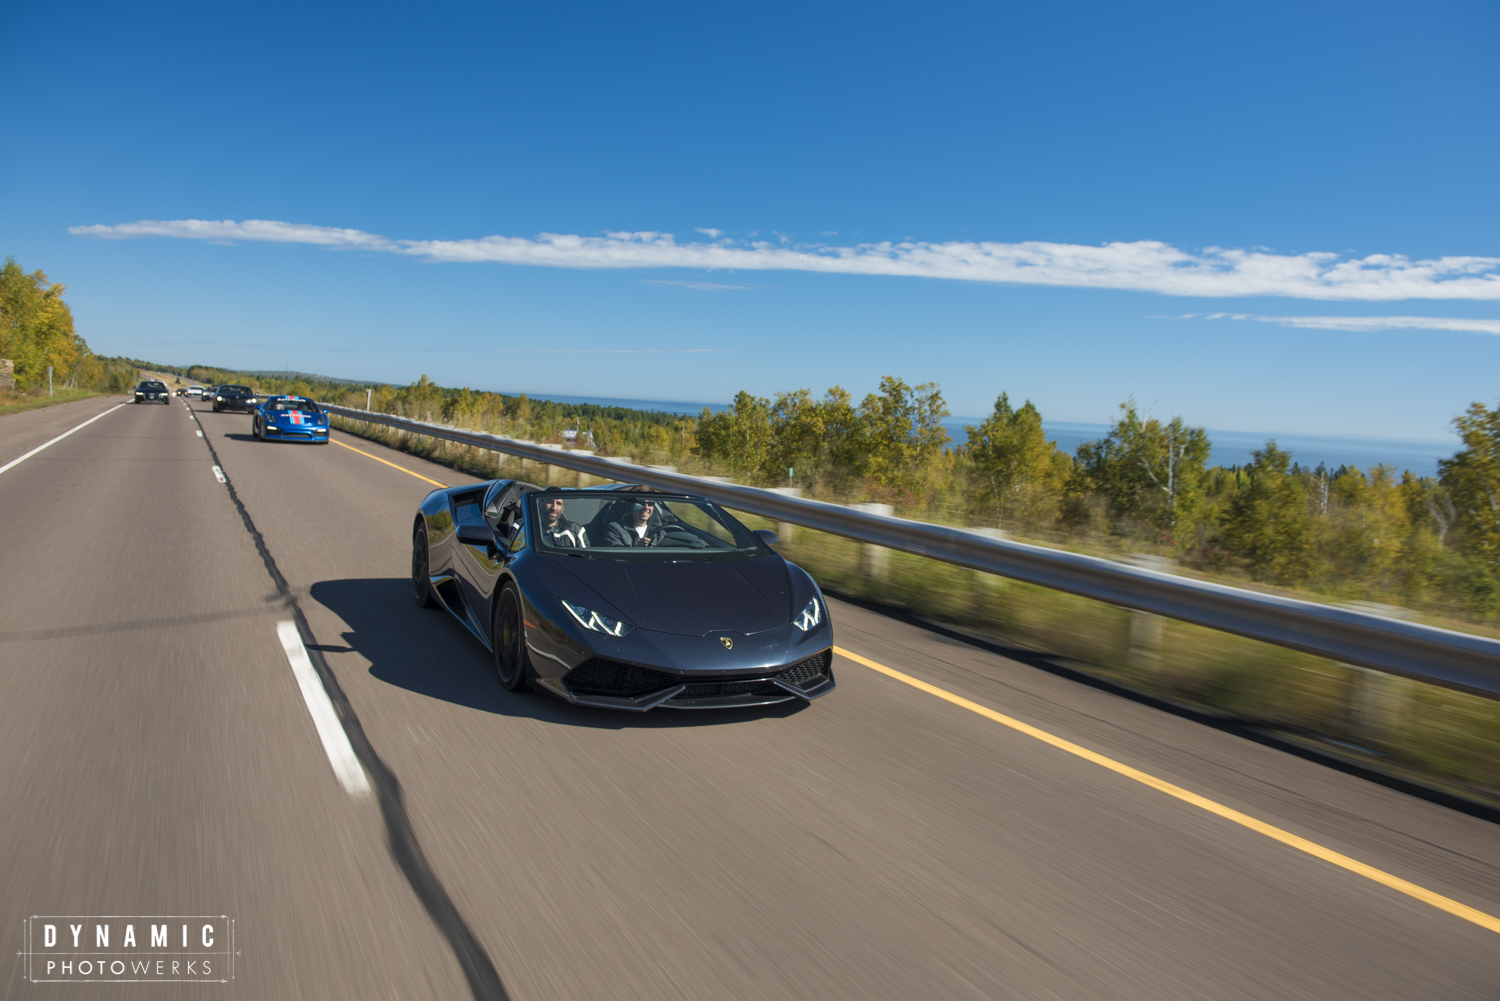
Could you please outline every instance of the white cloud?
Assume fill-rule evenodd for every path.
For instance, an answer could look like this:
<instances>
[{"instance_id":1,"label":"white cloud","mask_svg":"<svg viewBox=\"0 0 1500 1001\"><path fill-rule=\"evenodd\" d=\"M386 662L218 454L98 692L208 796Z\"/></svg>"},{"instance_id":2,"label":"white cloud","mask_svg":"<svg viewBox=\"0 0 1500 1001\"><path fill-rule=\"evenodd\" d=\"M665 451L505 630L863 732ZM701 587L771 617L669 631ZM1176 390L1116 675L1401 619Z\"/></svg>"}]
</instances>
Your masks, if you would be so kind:
<instances>
[{"instance_id":1,"label":"white cloud","mask_svg":"<svg viewBox=\"0 0 1500 1001\"><path fill-rule=\"evenodd\" d=\"M1039 242L885 242L838 246L724 240L678 243L671 234L652 232L611 232L599 237L543 233L534 238L496 236L451 240L395 240L357 230L260 220L232 221L176 220L72 227L70 233L98 238L169 237L215 241L252 240L393 253L446 262L481 262L584 269L674 268L700 270L788 270L827 273L900 276L993 283L1130 290L1174 296L1211 297L1272 296L1323 300L1500 299L1500 258L1460 256L1414 261L1400 255L1378 254L1353 259L1334 253L1275 254L1267 251L1207 248L1195 254L1155 241L1117 242L1094 246Z\"/></svg>"},{"instance_id":2,"label":"white cloud","mask_svg":"<svg viewBox=\"0 0 1500 1001\"><path fill-rule=\"evenodd\" d=\"M322 246L395 252L400 249L395 241L357 230L260 220L233 221L189 220L143 221L112 226L102 225L71 227L69 233L106 239L120 239L144 237L168 237L196 239L220 243L250 241L309 244Z\"/></svg>"},{"instance_id":3,"label":"white cloud","mask_svg":"<svg viewBox=\"0 0 1500 1001\"><path fill-rule=\"evenodd\" d=\"M1368 332L1396 329L1420 329L1480 333L1500 335L1500 320L1409 316L1367 317L1345 316L1274 316L1225 313L1187 314L1180 319L1194 319L1251 321L1305 329L1358 332Z\"/></svg>"},{"instance_id":4,"label":"white cloud","mask_svg":"<svg viewBox=\"0 0 1500 1001\"><path fill-rule=\"evenodd\" d=\"M706 235L712 240L716 240L723 236L724 231L714 228L704 228L700 227L695 229L696 232Z\"/></svg>"}]
</instances>

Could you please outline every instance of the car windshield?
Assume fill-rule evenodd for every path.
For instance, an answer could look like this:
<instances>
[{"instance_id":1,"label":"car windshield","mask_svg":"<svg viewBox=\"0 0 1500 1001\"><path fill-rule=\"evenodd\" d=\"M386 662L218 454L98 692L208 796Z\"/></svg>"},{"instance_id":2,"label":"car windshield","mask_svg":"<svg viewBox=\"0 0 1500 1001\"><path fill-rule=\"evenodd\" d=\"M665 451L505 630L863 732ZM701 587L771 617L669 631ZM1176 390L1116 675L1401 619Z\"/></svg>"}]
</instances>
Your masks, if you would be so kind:
<instances>
[{"instance_id":1,"label":"car windshield","mask_svg":"<svg viewBox=\"0 0 1500 1001\"><path fill-rule=\"evenodd\" d=\"M157 391L164 390L165 386L159 382L146 381L141 384L140 388L144 390L152 390Z\"/></svg>"},{"instance_id":2,"label":"car windshield","mask_svg":"<svg viewBox=\"0 0 1500 1001\"><path fill-rule=\"evenodd\" d=\"M269 408L275 411L283 411L287 412L298 411L305 413L316 413L320 412L315 404L307 400L283 400L279 399L268 402Z\"/></svg>"},{"instance_id":3,"label":"car windshield","mask_svg":"<svg viewBox=\"0 0 1500 1001\"><path fill-rule=\"evenodd\" d=\"M250 394L251 390L247 386L231 385L226 385L221 388L220 392L226 394Z\"/></svg>"},{"instance_id":4,"label":"car windshield","mask_svg":"<svg viewBox=\"0 0 1500 1001\"><path fill-rule=\"evenodd\" d=\"M725 510L707 500L682 495L608 491L542 492L527 494L535 544L540 551L594 558L664 562L712 562L733 561L769 555L771 550ZM575 544L581 536L586 545Z\"/></svg>"}]
</instances>

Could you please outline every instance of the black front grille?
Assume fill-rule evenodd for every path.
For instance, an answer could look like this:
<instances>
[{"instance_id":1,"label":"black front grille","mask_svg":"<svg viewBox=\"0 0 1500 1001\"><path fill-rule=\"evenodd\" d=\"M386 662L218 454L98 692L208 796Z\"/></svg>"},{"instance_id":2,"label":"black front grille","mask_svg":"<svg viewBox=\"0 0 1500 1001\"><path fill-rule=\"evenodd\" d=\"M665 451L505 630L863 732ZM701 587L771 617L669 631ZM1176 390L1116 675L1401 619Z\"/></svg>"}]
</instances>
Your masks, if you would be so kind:
<instances>
[{"instance_id":1,"label":"black front grille","mask_svg":"<svg viewBox=\"0 0 1500 1001\"><path fill-rule=\"evenodd\" d=\"M568 688L576 695L591 695L624 698L635 698L679 684L681 679L666 673L600 658L595 658L584 663L568 674L564 680Z\"/></svg>"},{"instance_id":2,"label":"black front grille","mask_svg":"<svg viewBox=\"0 0 1500 1001\"><path fill-rule=\"evenodd\" d=\"M798 688L806 690L821 682L826 677L831 656L831 651L824 651L782 671L778 676L779 680Z\"/></svg>"},{"instance_id":3,"label":"black front grille","mask_svg":"<svg viewBox=\"0 0 1500 1001\"><path fill-rule=\"evenodd\" d=\"M577 696L601 696L619 698L637 698L683 683L681 677L650 669L595 657L574 669L564 680L570 691ZM745 696L772 696L785 692L768 677L744 678L689 683L675 699L700 699ZM826 680L832 651L824 651L773 675L778 680L805 692Z\"/></svg>"},{"instance_id":4,"label":"black front grille","mask_svg":"<svg viewBox=\"0 0 1500 1001\"><path fill-rule=\"evenodd\" d=\"M683 692L674 698L685 699L711 698L750 695L780 695L784 691L768 680L742 681L688 684Z\"/></svg>"}]
</instances>

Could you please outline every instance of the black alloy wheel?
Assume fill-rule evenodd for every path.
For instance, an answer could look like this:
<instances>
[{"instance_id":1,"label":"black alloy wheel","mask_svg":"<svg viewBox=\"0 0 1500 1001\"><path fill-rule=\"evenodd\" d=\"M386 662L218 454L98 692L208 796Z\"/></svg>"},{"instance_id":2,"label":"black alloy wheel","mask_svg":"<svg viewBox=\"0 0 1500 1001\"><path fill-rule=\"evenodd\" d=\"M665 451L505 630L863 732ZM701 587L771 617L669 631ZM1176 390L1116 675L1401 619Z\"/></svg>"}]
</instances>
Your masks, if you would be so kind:
<instances>
[{"instance_id":1,"label":"black alloy wheel","mask_svg":"<svg viewBox=\"0 0 1500 1001\"><path fill-rule=\"evenodd\" d=\"M525 646L524 629L518 592L513 583L505 583L495 603L495 617L493 632L496 673L501 686L508 691L521 692L528 690L529 660Z\"/></svg>"},{"instance_id":2,"label":"black alloy wheel","mask_svg":"<svg viewBox=\"0 0 1500 1001\"><path fill-rule=\"evenodd\" d=\"M428 559L428 538L425 524L418 524L414 530L412 556L412 573L413 595L418 606L424 608L433 608L438 604L432 590Z\"/></svg>"}]
</instances>

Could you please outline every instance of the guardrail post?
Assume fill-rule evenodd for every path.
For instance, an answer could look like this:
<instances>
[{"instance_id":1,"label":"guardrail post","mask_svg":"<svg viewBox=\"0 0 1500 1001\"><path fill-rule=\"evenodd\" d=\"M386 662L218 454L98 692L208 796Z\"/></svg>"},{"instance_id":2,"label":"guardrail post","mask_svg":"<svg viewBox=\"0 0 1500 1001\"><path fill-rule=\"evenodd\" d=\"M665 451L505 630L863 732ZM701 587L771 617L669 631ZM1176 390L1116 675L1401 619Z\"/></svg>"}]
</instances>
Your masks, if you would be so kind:
<instances>
[{"instance_id":1,"label":"guardrail post","mask_svg":"<svg viewBox=\"0 0 1500 1001\"><path fill-rule=\"evenodd\" d=\"M580 488L591 486L603 479L579 471L576 475L575 485ZM569 455L592 456L595 454L593 450L573 449L567 449Z\"/></svg>"},{"instance_id":2,"label":"guardrail post","mask_svg":"<svg viewBox=\"0 0 1500 1001\"><path fill-rule=\"evenodd\" d=\"M1128 656L1129 663L1137 668L1149 671L1159 670L1161 666L1161 651L1165 628L1165 620L1162 616L1132 609L1129 633ZM1123 561L1128 565L1163 573L1174 573L1176 562L1164 557L1147 554L1132 554Z\"/></svg>"},{"instance_id":3,"label":"guardrail post","mask_svg":"<svg viewBox=\"0 0 1500 1001\"><path fill-rule=\"evenodd\" d=\"M546 486L553 486L561 485L564 473L569 471L552 463L545 463L546 475ZM540 443L538 446L549 450L562 451L561 447L552 443Z\"/></svg>"},{"instance_id":4,"label":"guardrail post","mask_svg":"<svg viewBox=\"0 0 1500 1001\"><path fill-rule=\"evenodd\" d=\"M862 544L861 549L861 567L866 576L875 580L885 580L889 569L889 549L874 544ZM853 504L851 508L864 513L887 516L894 516L894 509L892 505L880 503Z\"/></svg>"},{"instance_id":5,"label":"guardrail post","mask_svg":"<svg viewBox=\"0 0 1500 1001\"><path fill-rule=\"evenodd\" d=\"M604 457L607 461L628 467L636 465L635 459L627 456L609 456ZM624 476L613 477L620 482L627 482L634 477Z\"/></svg>"},{"instance_id":6,"label":"guardrail post","mask_svg":"<svg viewBox=\"0 0 1500 1001\"><path fill-rule=\"evenodd\" d=\"M791 542L795 536L797 526L793 523L785 521L778 521L776 533L780 542ZM767 490L769 492L795 498L801 497L803 492L801 488L791 487L774 487Z\"/></svg>"},{"instance_id":7,"label":"guardrail post","mask_svg":"<svg viewBox=\"0 0 1500 1001\"><path fill-rule=\"evenodd\" d=\"M1340 664L1352 673L1347 711L1350 734L1355 742L1374 749L1390 748L1399 742L1414 695L1413 684L1407 679L1377 670L1348 664ZM1357 601L1343 603L1344 608L1395 619L1414 620L1416 615L1407 609L1370 602Z\"/></svg>"},{"instance_id":8,"label":"guardrail post","mask_svg":"<svg viewBox=\"0 0 1500 1001\"><path fill-rule=\"evenodd\" d=\"M1003 590L1006 584L1006 580L998 575L975 570L981 587L989 591L996 591ZM990 538L1003 541L1009 539L1010 533L1002 529L994 527L976 527L968 528L970 532Z\"/></svg>"},{"instance_id":9,"label":"guardrail post","mask_svg":"<svg viewBox=\"0 0 1500 1001\"><path fill-rule=\"evenodd\" d=\"M520 469L522 478L532 482L536 481L536 466L539 464L534 460L523 458L519 460ZM517 443L531 445L537 444L534 441L521 439L514 439Z\"/></svg>"},{"instance_id":10,"label":"guardrail post","mask_svg":"<svg viewBox=\"0 0 1500 1001\"><path fill-rule=\"evenodd\" d=\"M1408 711L1412 701L1412 683L1406 679L1377 670L1343 664L1353 673L1349 707L1349 718L1351 733L1357 743L1377 749L1387 749L1397 745L1404 729Z\"/></svg>"}]
</instances>

